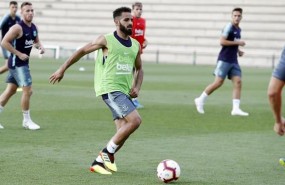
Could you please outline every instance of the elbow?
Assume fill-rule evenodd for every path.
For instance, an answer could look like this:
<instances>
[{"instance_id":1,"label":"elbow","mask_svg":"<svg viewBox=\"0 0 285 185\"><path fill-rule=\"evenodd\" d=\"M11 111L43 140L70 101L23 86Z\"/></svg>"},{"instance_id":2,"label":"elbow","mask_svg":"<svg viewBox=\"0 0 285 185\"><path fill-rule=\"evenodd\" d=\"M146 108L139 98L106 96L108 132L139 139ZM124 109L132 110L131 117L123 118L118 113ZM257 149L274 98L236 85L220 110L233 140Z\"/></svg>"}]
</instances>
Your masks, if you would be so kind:
<instances>
[{"instance_id":1,"label":"elbow","mask_svg":"<svg viewBox=\"0 0 285 185\"><path fill-rule=\"evenodd\" d=\"M1 44L2 47L6 48L9 43L10 42L8 42L4 39L2 39Z\"/></svg>"}]
</instances>

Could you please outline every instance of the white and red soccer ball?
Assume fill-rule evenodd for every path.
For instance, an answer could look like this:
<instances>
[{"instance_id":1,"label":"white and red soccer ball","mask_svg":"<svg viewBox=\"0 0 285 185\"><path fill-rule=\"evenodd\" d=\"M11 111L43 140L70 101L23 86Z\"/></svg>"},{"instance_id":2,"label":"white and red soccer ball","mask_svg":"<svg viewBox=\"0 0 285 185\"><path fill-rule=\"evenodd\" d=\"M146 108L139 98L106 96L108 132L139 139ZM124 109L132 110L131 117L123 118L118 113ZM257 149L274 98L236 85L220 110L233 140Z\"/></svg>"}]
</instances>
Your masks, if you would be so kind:
<instances>
[{"instance_id":1,"label":"white and red soccer ball","mask_svg":"<svg viewBox=\"0 0 285 185\"><path fill-rule=\"evenodd\" d=\"M157 167L157 177L162 181L165 183L166 183L177 180L179 177L181 172L180 167L177 162L173 161L175 160L166 159L166 160L161 161Z\"/></svg>"}]
</instances>

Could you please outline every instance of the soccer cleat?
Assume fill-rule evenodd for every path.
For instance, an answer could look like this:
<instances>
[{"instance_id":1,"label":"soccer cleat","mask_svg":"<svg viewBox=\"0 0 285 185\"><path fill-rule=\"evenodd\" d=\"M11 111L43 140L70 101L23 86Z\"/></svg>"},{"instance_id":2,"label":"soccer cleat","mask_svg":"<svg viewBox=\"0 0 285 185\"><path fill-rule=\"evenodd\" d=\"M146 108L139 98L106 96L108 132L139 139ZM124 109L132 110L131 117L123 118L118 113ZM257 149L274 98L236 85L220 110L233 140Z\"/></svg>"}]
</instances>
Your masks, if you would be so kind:
<instances>
[{"instance_id":1,"label":"soccer cleat","mask_svg":"<svg viewBox=\"0 0 285 185\"><path fill-rule=\"evenodd\" d=\"M132 100L136 108L139 109L143 108L145 107L141 104L139 102L137 99L134 99Z\"/></svg>"},{"instance_id":2,"label":"soccer cleat","mask_svg":"<svg viewBox=\"0 0 285 185\"><path fill-rule=\"evenodd\" d=\"M234 109L236 110L232 110L231 113L232 116L247 116L250 114L246 112L245 112L240 109Z\"/></svg>"},{"instance_id":3,"label":"soccer cleat","mask_svg":"<svg viewBox=\"0 0 285 185\"><path fill-rule=\"evenodd\" d=\"M40 126L35 123L31 120L26 120L28 121L23 121L23 122L22 126L26 129L32 130L36 130L40 129Z\"/></svg>"},{"instance_id":4,"label":"soccer cleat","mask_svg":"<svg viewBox=\"0 0 285 185\"><path fill-rule=\"evenodd\" d=\"M200 98L196 98L194 101L196 106L196 108L198 112L198 113L203 114L205 113L203 108L204 104L198 99Z\"/></svg>"},{"instance_id":5,"label":"soccer cleat","mask_svg":"<svg viewBox=\"0 0 285 185\"><path fill-rule=\"evenodd\" d=\"M108 153L101 151L99 155L100 155L104 163L105 167L106 167L110 170L115 172L117 171L117 167L114 161L114 155L112 155Z\"/></svg>"},{"instance_id":6,"label":"soccer cleat","mask_svg":"<svg viewBox=\"0 0 285 185\"><path fill-rule=\"evenodd\" d=\"M4 129L4 128L0 123L0 129Z\"/></svg>"},{"instance_id":7,"label":"soccer cleat","mask_svg":"<svg viewBox=\"0 0 285 185\"><path fill-rule=\"evenodd\" d=\"M111 175L112 173L110 171L106 170L103 164L104 163L101 163L97 162L96 164L90 167L90 171L93 172L105 175Z\"/></svg>"}]
</instances>

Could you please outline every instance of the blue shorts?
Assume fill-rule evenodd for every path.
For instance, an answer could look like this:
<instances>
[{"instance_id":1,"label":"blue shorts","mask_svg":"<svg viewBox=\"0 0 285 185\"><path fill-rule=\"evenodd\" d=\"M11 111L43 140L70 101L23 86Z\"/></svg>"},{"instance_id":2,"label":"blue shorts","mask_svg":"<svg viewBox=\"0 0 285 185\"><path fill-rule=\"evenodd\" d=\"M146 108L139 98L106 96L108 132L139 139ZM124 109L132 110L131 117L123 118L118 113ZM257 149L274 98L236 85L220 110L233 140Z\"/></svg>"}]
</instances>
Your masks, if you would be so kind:
<instances>
[{"instance_id":1,"label":"blue shorts","mask_svg":"<svg viewBox=\"0 0 285 185\"><path fill-rule=\"evenodd\" d=\"M219 60L217 63L216 70L215 68L214 75L219 77L223 79L225 79L227 75L229 80L230 79L234 76L238 76L241 77L241 69L238 63L230 63Z\"/></svg>"},{"instance_id":2,"label":"blue shorts","mask_svg":"<svg viewBox=\"0 0 285 185\"><path fill-rule=\"evenodd\" d=\"M15 69L9 69L9 72L6 81L6 83L12 83L18 86L18 87L31 86L32 84L32 78L30 74L30 71L29 66L23 66L19 67L15 67Z\"/></svg>"},{"instance_id":3,"label":"blue shorts","mask_svg":"<svg viewBox=\"0 0 285 185\"><path fill-rule=\"evenodd\" d=\"M114 91L116 92L113 92L102 95L102 98L107 105L110 109L112 113L113 117L114 120L119 119L125 117L136 109L130 97L123 93L118 91Z\"/></svg>"},{"instance_id":4,"label":"blue shorts","mask_svg":"<svg viewBox=\"0 0 285 185\"><path fill-rule=\"evenodd\" d=\"M3 47L2 48L2 54L5 59L8 59L10 55L10 52Z\"/></svg>"},{"instance_id":5,"label":"blue shorts","mask_svg":"<svg viewBox=\"0 0 285 185\"><path fill-rule=\"evenodd\" d=\"M278 64L275 68L272 74L272 76L280 80L285 81L285 47L284 47L282 52L280 60Z\"/></svg>"}]
</instances>

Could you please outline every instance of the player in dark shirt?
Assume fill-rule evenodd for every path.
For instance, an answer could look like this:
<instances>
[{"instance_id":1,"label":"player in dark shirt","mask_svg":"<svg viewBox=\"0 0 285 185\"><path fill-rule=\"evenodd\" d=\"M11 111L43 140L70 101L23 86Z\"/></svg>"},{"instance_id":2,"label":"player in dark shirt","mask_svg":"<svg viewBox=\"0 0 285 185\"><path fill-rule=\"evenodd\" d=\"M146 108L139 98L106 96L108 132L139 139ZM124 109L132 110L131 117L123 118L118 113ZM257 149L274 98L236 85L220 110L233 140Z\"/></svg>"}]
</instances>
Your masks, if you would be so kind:
<instances>
[{"instance_id":1,"label":"player in dark shirt","mask_svg":"<svg viewBox=\"0 0 285 185\"><path fill-rule=\"evenodd\" d=\"M19 18L21 17L16 14L18 7L18 3L15 1L10 1L9 5L9 9L11 11L5 15L1 20L0 26L2 38L3 39L5 35L12 26L19 22L20 22L21 19ZM0 74L4 73L4 72L8 71L8 67L7 64L10 53L3 47L2 48L2 54L5 60L5 64L1 67L0 68Z\"/></svg>"},{"instance_id":2,"label":"player in dark shirt","mask_svg":"<svg viewBox=\"0 0 285 185\"><path fill-rule=\"evenodd\" d=\"M214 82L208 85L199 97L195 99L195 103L197 110L200 114L204 114L204 107L203 107L207 97L217 89L223 84L226 77L227 77L232 81L233 85L233 105L231 115L236 116L248 116L249 114L245 112L240 109L240 102L242 82L241 79L241 69L238 63L237 56L243 56L244 52L240 51L238 46L245 46L245 42L241 38L241 34L240 36L241 30L239 24L242 18L242 8L236 8L232 10L232 21L223 29L220 41L222 48L219 54L216 68L214 74L215 74L215 78Z\"/></svg>"},{"instance_id":3,"label":"player in dark shirt","mask_svg":"<svg viewBox=\"0 0 285 185\"><path fill-rule=\"evenodd\" d=\"M40 129L40 126L33 122L30 116L30 98L32 94L32 78L30 73L29 64L29 57L32 47L34 46L39 49L41 54L44 54L44 49L39 39L38 32L36 26L32 22L34 14L34 10L32 4L29 2L23 2L21 6L21 14L23 20L19 23L11 27L3 39L1 45L11 53L8 62L9 72L7 78L7 86L4 92L0 96L0 112L2 112L4 107L7 103L10 98L15 94L18 87L22 87L21 107L23 112L23 119L22 126L27 129L34 130Z\"/></svg>"}]
</instances>

